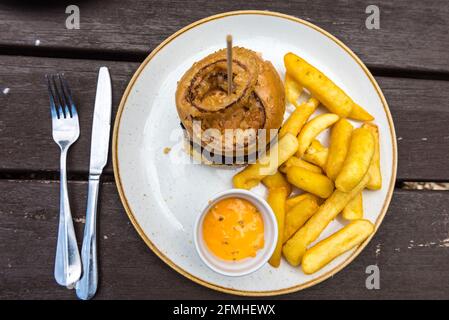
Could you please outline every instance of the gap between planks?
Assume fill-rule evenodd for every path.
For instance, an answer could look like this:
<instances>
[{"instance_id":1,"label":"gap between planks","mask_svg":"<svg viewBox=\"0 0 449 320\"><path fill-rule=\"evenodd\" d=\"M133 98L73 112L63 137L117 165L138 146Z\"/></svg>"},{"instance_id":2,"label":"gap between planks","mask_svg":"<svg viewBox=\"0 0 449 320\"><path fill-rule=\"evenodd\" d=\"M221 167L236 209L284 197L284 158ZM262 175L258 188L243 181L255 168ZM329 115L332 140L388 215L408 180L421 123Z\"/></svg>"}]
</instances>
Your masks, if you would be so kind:
<instances>
[{"instance_id":1,"label":"gap between planks","mask_svg":"<svg viewBox=\"0 0 449 320\"><path fill-rule=\"evenodd\" d=\"M59 172L52 171L46 172L0 172L0 180L17 181L30 181L53 182L59 181ZM396 189L412 190L441 191L449 190L449 181L396 181L395 188ZM72 173L68 172L68 180L72 182L87 182L89 174L87 173ZM102 174L102 182L108 183L115 182L114 174L112 173L106 172Z\"/></svg>"},{"instance_id":2,"label":"gap between planks","mask_svg":"<svg viewBox=\"0 0 449 320\"><path fill-rule=\"evenodd\" d=\"M82 59L80 60L100 60L122 62L136 62L141 63L151 52L154 48L148 51L148 53L128 52L128 53L111 50L80 49L74 48L67 49L65 48L50 48L31 46L7 45L0 45L0 55L15 56L23 56L49 58ZM405 78L412 79L439 80L449 81L449 72L441 71L434 71L419 69L410 69L389 67L367 64L368 68L373 75L377 77Z\"/></svg>"},{"instance_id":3,"label":"gap between planks","mask_svg":"<svg viewBox=\"0 0 449 320\"><path fill-rule=\"evenodd\" d=\"M60 180L60 176L59 172L54 171L22 172L24 171L4 172L0 172L0 180L6 180L15 181L13 180L22 181L43 181L54 182ZM71 181L87 182L89 177L89 172L68 172L68 180ZM113 173L104 172L101 177L101 182L115 182Z\"/></svg>"}]
</instances>

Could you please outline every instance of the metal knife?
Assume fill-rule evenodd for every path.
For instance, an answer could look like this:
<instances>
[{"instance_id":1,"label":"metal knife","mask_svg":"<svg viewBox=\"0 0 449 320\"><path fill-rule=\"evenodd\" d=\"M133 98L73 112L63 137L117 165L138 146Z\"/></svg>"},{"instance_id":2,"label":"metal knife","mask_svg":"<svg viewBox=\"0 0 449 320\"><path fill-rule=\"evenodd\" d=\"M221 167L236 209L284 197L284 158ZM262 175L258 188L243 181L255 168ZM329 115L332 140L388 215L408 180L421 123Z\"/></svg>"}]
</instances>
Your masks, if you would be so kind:
<instances>
[{"instance_id":1,"label":"metal knife","mask_svg":"<svg viewBox=\"0 0 449 320\"><path fill-rule=\"evenodd\" d=\"M83 268L83 273L80 279L76 284L76 293L79 299L87 300L93 297L96 293L98 281L97 258L96 235L96 230L97 202L98 198L100 177L107 162L109 145L112 99L112 92L110 75L107 67L101 67L99 71L94 111L91 144L87 207L86 214L86 218L81 255Z\"/></svg>"}]
</instances>

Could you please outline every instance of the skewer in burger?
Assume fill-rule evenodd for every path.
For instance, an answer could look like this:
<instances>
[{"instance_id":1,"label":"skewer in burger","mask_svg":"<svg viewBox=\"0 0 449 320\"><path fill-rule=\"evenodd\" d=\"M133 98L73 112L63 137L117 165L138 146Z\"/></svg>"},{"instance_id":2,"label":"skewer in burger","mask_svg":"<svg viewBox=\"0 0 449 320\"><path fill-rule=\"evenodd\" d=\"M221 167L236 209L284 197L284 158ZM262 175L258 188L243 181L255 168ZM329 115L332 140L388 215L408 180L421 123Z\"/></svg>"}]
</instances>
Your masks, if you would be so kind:
<instances>
[{"instance_id":1,"label":"skewer in burger","mask_svg":"<svg viewBox=\"0 0 449 320\"><path fill-rule=\"evenodd\" d=\"M214 164L224 164L231 165L248 163L255 159L261 150L265 151L268 143L273 139L273 131L277 132L282 123L285 110L285 98L283 84L271 62L264 60L254 51L240 47L232 47L232 87L228 95L226 48L220 50L195 63L183 76L178 83L176 94L176 106L186 138L191 146L190 150L201 155L202 161Z\"/></svg>"}]
</instances>

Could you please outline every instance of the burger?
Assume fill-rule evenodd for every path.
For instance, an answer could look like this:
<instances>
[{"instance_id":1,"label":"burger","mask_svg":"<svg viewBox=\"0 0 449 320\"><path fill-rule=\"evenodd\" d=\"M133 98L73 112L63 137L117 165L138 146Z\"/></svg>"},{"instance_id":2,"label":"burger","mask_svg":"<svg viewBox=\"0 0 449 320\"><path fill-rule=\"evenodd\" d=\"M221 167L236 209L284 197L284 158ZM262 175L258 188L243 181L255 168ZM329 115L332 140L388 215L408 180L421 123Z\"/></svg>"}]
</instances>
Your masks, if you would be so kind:
<instances>
[{"instance_id":1,"label":"burger","mask_svg":"<svg viewBox=\"0 0 449 320\"><path fill-rule=\"evenodd\" d=\"M226 49L220 50L193 64L182 77L178 83L176 94L176 106L189 148L192 153L200 154L202 161L214 164L225 164L229 165L244 164L254 160L264 151L273 139L273 132L277 132L282 123L285 110L285 97L283 84L277 72L271 63L263 59L257 52L241 47L232 47L232 88L228 92L227 54Z\"/></svg>"}]
</instances>

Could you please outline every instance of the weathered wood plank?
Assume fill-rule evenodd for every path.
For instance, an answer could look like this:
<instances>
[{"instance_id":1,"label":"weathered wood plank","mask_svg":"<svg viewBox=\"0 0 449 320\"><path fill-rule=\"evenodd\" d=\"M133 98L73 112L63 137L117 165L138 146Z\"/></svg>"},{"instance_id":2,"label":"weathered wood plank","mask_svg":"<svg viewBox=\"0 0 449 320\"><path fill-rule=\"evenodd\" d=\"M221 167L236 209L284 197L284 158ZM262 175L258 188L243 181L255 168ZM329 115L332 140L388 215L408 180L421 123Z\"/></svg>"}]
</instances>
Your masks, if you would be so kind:
<instances>
[{"instance_id":1,"label":"weathered wood plank","mask_svg":"<svg viewBox=\"0 0 449 320\"><path fill-rule=\"evenodd\" d=\"M113 112L115 113L122 94L138 63L87 60L0 56L0 132L0 170L6 172L21 171L58 171L59 150L51 137L51 126L46 85L44 75L55 71L65 71L77 103L81 120L81 134L77 143L72 147L69 157L69 170L74 173L86 173L89 159L92 116L98 67L104 64L110 67L113 83ZM388 100L394 119L398 137L399 155L399 165L398 178L402 180L449 180L449 150L447 146L449 142L449 81L442 81L379 77L378 80ZM110 161L105 172L112 173ZM10 88L7 94L2 93L3 88Z\"/></svg>"},{"instance_id":2,"label":"weathered wood plank","mask_svg":"<svg viewBox=\"0 0 449 320\"><path fill-rule=\"evenodd\" d=\"M113 85L113 121L122 95L128 83L138 64L132 63L55 59L7 56L0 56L0 102L0 147L2 151L0 155L0 170L9 171L26 171L30 169L38 171L52 171L57 170L59 163L59 150L51 135L52 130L51 123L49 101L45 74L49 73L64 72L72 91L80 119L80 136L78 140L71 148L69 152L68 165L70 172L75 173L87 172L89 161L90 145L93 113L96 89L96 82L99 67L105 65L109 67ZM112 164L110 160L106 172L112 173ZM1 93L5 88L9 88L7 94Z\"/></svg>"},{"instance_id":3,"label":"weathered wood plank","mask_svg":"<svg viewBox=\"0 0 449 320\"><path fill-rule=\"evenodd\" d=\"M397 190L385 219L375 237L356 260L338 274L313 288L279 297L283 299L358 299L447 298L449 290L447 262L449 258L449 242L447 229L449 224L449 192L424 192ZM0 185L0 253L0 299L70 299L75 297L74 292L57 286L53 278L53 265L58 217L58 183L45 181L12 181L1 180ZM104 183L101 190L99 220L100 284L97 299L225 299L233 296L219 293L193 283L169 268L147 248L134 230L122 208L113 183ZM87 186L83 181L69 184L78 238L81 238ZM380 267L380 290L366 290L366 266L376 264Z\"/></svg>"},{"instance_id":4,"label":"weathered wood plank","mask_svg":"<svg viewBox=\"0 0 449 320\"><path fill-rule=\"evenodd\" d=\"M369 30L365 27L366 9L373 2L366 0L346 1L304 1L298 0L286 1L258 0L230 1L222 0L208 1L160 0L108 1L107 5L101 0L79 2L81 26L79 30L67 30L65 24L67 16L65 9L71 2L66 1L50 2L49 4L12 1L0 3L0 47L11 46L22 47L31 53L35 48L36 43L39 39L39 50L45 48L57 50L61 49L70 54L70 49L109 53L118 52L139 59L143 58L165 38L187 24L204 17L222 12L249 8L276 11L296 16L316 24L338 37L357 53L368 65L383 68L393 68L438 71L449 72L449 57L447 53L449 18L449 8L445 0L423 1L414 1L400 0L394 1L382 0L375 3L380 8L380 30Z\"/></svg>"},{"instance_id":5,"label":"weathered wood plank","mask_svg":"<svg viewBox=\"0 0 449 320\"><path fill-rule=\"evenodd\" d=\"M385 95L391 110L398 140L398 171L397 178L401 180L418 181L443 181L449 178L443 171L449 170L449 150L448 146L449 140L449 81L424 80L378 77L377 79Z\"/></svg>"}]
</instances>

